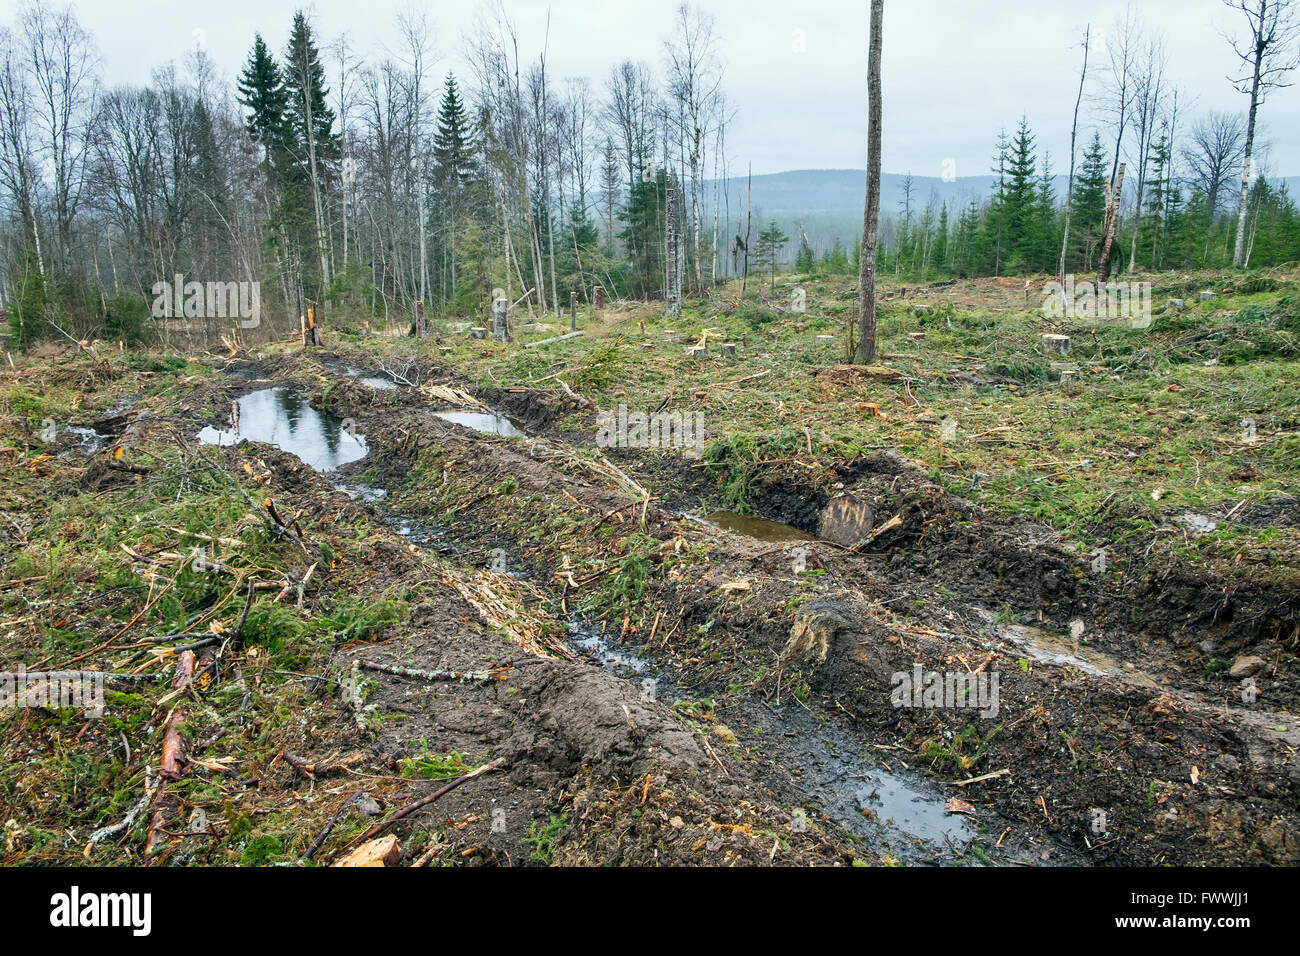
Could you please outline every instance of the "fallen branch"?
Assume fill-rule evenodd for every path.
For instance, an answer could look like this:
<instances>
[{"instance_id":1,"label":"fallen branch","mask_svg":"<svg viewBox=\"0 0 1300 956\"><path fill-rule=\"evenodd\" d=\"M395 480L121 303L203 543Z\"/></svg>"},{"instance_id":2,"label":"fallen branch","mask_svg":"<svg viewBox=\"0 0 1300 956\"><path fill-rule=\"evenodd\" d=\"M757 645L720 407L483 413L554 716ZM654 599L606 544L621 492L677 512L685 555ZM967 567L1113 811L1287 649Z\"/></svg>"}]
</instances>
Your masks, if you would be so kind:
<instances>
[{"instance_id":1,"label":"fallen branch","mask_svg":"<svg viewBox=\"0 0 1300 956\"><path fill-rule=\"evenodd\" d=\"M959 786L964 786L1008 775L1012 772L1009 768L999 770L979 776L956 782L952 785Z\"/></svg>"},{"instance_id":2,"label":"fallen branch","mask_svg":"<svg viewBox=\"0 0 1300 956\"><path fill-rule=\"evenodd\" d=\"M351 795L330 818L323 829L303 855L303 859L310 860L331 833L344 811L358 799L364 791L358 790Z\"/></svg>"},{"instance_id":3,"label":"fallen branch","mask_svg":"<svg viewBox=\"0 0 1300 956\"><path fill-rule=\"evenodd\" d=\"M360 731L365 732L368 728L364 710L364 702L361 695L359 671L359 661L353 661L349 680L345 689L348 701L353 711L356 724Z\"/></svg>"},{"instance_id":4,"label":"fallen branch","mask_svg":"<svg viewBox=\"0 0 1300 956\"><path fill-rule=\"evenodd\" d=\"M408 805L396 813L387 820L375 825L352 841L353 844L364 842L382 833L394 824L418 810L432 803L463 784L477 777L505 766L506 762L505 758L497 758L491 762L455 779L429 796L420 799Z\"/></svg>"},{"instance_id":5,"label":"fallen branch","mask_svg":"<svg viewBox=\"0 0 1300 956\"><path fill-rule=\"evenodd\" d=\"M416 679L431 681L489 681L506 679L506 667L480 671L459 672L444 670L425 670L362 660L357 662L361 668Z\"/></svg>"},{"instance_id":6,"label":"fallen branch","mask_svg":"<svg viewBox=\"0 0 1300 956\"><path fill-rule=\"evenodd\" d=\"M539 346L582 336L585 333L581 330L576 331L526 344L523 346L527 349Z\"/></svg>"},{"instance_id":7,"label":"fallen branch","mask_svg":"<svg viewBox=\"0 0 1300 956\"><path fill-rule=\"evenodd\" d=\"M149 765L145 767L145 792L141 798L118 823L105 826L92 832L85 850L85 855L88 856L96 844L125 830L129 830L152 801L157 786L157 782Z\"/></svg>"}]
</instances>

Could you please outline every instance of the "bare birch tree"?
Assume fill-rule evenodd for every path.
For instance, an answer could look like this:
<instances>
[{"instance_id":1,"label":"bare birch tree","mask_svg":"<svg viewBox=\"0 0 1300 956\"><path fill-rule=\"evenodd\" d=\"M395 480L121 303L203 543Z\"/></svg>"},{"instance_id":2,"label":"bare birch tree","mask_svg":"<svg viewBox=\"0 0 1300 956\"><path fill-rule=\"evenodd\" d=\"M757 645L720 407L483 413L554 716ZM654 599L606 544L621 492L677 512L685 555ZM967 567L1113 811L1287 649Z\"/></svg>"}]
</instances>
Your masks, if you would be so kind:
<instances>
[{"instance_id":1,"label":"bare birch tree","mask_svg":"<svg viewBox=\"0 0 1300 956\"><path fill-rule=\"evenodd\" d=\"M1247 22L1248 37L1241 43L1229 38L1233 50L1242 62L1247 72L1230 80L1239 91L1249 95L1242 175L1233 263L1237 268L1244 267L1247 208L1255 161L1254 149L1258 109L1270 90L1292 85L1286 81L1286 76L1300 65L1300 16L1296 0L1223 0L1227 6L1244 14Z\"/></svg>"}]
</instances>

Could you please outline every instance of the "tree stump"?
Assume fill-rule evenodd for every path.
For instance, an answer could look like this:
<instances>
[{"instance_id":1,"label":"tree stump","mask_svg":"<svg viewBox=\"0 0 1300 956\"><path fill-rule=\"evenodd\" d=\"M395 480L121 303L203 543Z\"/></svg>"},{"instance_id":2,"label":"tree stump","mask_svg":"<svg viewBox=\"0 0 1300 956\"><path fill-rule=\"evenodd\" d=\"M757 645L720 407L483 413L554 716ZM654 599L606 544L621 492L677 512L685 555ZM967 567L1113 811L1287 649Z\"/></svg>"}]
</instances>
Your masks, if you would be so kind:
<instances>
[{"instance_id":1,"label":"tree stump","mask_svg":"<svg viewBox=\"0 0 1300 956\"><path fill-rule=\"evenodd\" d=\"M510 333L508 319L509 301L503 297L494 300L492 304L493 320L493 333L497 340L504 344L510 342Z\"/></svg>"},{"instance_id":2,"label":"tree stump","mask_svg":"<svg viewBox=\"0 0 1300 956\"><path fill-rule=\"evenodd\" d=\"M1071 340L1069 336L1051 333L1046 333L1041 336L1041 340L1044 348L1057 354L1064 355L1069 354L1071 346Z\"/></svg>"}]
</instances>

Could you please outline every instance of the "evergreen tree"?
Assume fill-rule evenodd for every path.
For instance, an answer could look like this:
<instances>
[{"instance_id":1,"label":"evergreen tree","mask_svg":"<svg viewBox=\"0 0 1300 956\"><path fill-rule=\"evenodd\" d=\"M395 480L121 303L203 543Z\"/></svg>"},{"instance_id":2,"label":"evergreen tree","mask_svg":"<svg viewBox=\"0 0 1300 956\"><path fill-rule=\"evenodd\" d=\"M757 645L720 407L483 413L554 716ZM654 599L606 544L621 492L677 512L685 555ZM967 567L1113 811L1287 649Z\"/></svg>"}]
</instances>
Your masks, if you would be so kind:
<instances>
[{"instance_id":1,"label":"evergreen tree","mask_svg":"<svg viewBox=\"0 0 1300 956\"><path fill-rule=\"evenodd\" d=\"M849 257L840 239L836 237L831 248L822 254L819 264L820 270L823 274L832 275L844 275L850 272Z\"/></svg>"},{"instance_id":2,"label":"evergreen tree","mask_svg":"<svg viewBox=\"0 0 1300 956\"><path fill-rule=\"evenodd\" d=\"M462 289L461 262L459 236L468 226L466 219L472 214L481 182L477 160L479 148L473 125L461 98L454 76L447 74L432 148L433 160L433 188L441 221L435 254L441 263L436 284L444 309L449 299L457 301L466 296L472 298L475 285L489 284L484 277L471 278L470 287Z\"/></svg>"},{"instance_id":3,"label":"evergreen tree","mask_svg":"<svg viewBox=\"0 0 1300 956\"><path fill-rule=\"evenodd\" d=\"M332 179L333 168L340 157L339 141L334 131L334 115L326 100L325 72L306 16L301 10L295 13L284 63L285 118L284 137L287 160L281 179L282 192L279 218L295 251L302 295L310 299L322 299L329 282L328 236L323 193Z\"/></svg>"},{"instance_id":4,"label":"evergreen tree","mask_svg":"<svg viewBox=\"0 0 1300 956\"><path fill-rule=\"evenodd\" d=\"M477 151L473 128L460 96L454 76L448 73L438 116L438 124L433 144L437 187L447 193L454 193L467 189L473 182L475 175L475 158Z\"/></svg>"},{"instance_id":5,"label":"evergreen tree","mask_svg":"<svg viewBox=\"0 0 1300 956\"><path fill-rule=\"evenodd\" d=\"M953 270L960 278L987 272L984 264L987 230L982 227L981 212L977 201L973 199L960 213L954 237L954 248L952 256Z\"/></svg>"},{"instance_id":6,"label":"evergreen tree","mask_svg":"<svg viewBox=\"0 0 1300 956\"><path fill-rule=\"evenodd\" d=\"M1035 140L1028 127L1026 120L1023 116L1007 156L1005 187L1002 193L1002 212L1005 224L1004 230L1006 271L1022 271L1033 266L1036 243L1036 161L1034 149Z\"/></svg>"},{"instance_id":7,"label":"evergreen tree","mask_svg":"<svg viewBox=\"0 0 1300 956\"><path fill-rule=\"evenodd\" d=\"M305 14L301 10L295 13L285 60L284 76L285 116L289 139L294 150L296 163L305 168L309 143L315 150L318 163L329 164L337 158L338 144L334 128L335 116L327 103L328 89L325 85L325 73L313 35Z\"/></svg>"},{"instance_id":8,"label":"evergreen tree","mask_svg":"<svg viewBox=\"0 0 1300 956\"><path fill-rule=\"evenodd\" d=\"M795 267L796 272L806 275L814 273L816 266L815 257L806 235L801 228L799 248L796 254Z\"/></svg>"},{"instance_id":9,"label":"evergreen tree","mask_svg":"<svg viewBox=\"0 0 1300 956\"><path fill-rule=\"evenodd\" d=\"M600 231L586 208L576 202L571 205L569 220L564 227L562 236L557 233L557 267L559 271L558 283L562 296L562 301L567 302L569 292L576 292L581 300L586 301L588 294L588 277L607 270L609 264L600 253Z\"/></svg>"},{"instance_id":10,"label":"evergreen tree","mask_svg":"<svg viewBox=\"0 0 1300 956\"><path fill-rule=\"evenodd\" d=\"M997 176L993 196L983 220L983 244L989 248L992 254L992 275L1001 275L1004 259L1004 243L1006 231L1006 206L1007 174L1011 145L1004 128L1000 132L996 145L996 163L992 170Z\"/></svg>"},{"instance_id":11,"label":"evergreen tree","mask_svg":"<svg viewBox=\"0 0 1300 956\"><path fill-rule=\"evenodd\" d=\"M1107 158L1098 133L1095 129L1092 141L1083 155L1079 172L1076 176L1073 196L1072 229L1072 248L1069 253L1071 267L1079 271L1092 271L1093 257L1098 250L1104 225L1106 198L1106 186L1108 179Z\"/></svg>"},{"instance_id":12,"label":"evergreen tree","mask_svg":"<svg viewBox=\"0 0 1300 956\"><path fill-rule=\"evenodd\" d=\"M660 167L652 177L632 184L626 207L618 213L618 218L627 224L618 234L626 250L630 250L633 258L628 267L626 277L629 291L642 298L649 298L661 292L665 256L664 252L665 238L661 199L668 182L668 174Z\"/></svg>"},{"instance_id":13,"label":"evergreen tree","mask_svg":"<svg viewBox=\"0 0 1300 956\"><path fill-rule=\"evenodd\" d=\"M246 124L250 136L254 142L263 147L268 162L274 163L273 152L283 144L286 100L286 94L280 69L260 34L256 34L253 49L237 84L238 102L247 109Z\"/></svg>"},{"instance_id":14,"label":"evergreen tree","mask_svg":"<svg viewBox=\"0 0 1300 956\"><path fill-rule=\"evenodd\" d=\"M946 201L941 207L938 219L931 257L933 268L941 274L947 274L949 270L949 235L950 227L948 207Z\"/></svg>"},{"instance_id":15,"label":"evergreen tree","mask_svg":"<svg viewBox=\"0 0 1300 956\"><path fill-rule=\"evenodd\" d=\"M1167 212L1166 208L1170 186L1170 163L1171 153L1167 133L1162 133L1161 138L1151 147L1150 174L1145 183L1146 191L1146 207L1138 224L1138 242L1140 258L1149 251L1151 269L1159 269L1162 259L1160 243L1169 239L1162 232Z\"/></svg>"},{"instance_id":16,"label":"evergreen tree","mask_svg":"<svg viewBox=\"0 0 1300 956\"><path fill-rule=\"evenodd\" d=\"M772 282L772 291L775 292L775 273L781 252L786 244L790 241L790 237L782 232L775 220L771 220L768 228L759 233L758 237L757 256L760 267L765 263L771 268Z\"/></svg>"},{"instance_id":17,"label":"evergreen tree","mask_svg":"<svg viewBox=\"0 0 1300 956\"><path fill-rule=\"evenodd\" d=\"M1029 265L1035 271L1050 271L1062 240L1063 221L1058 224L1058 211L1050 157L1044 156L1037 184L1034 229L1035 242Z\"/></svg>"}]
</instances>

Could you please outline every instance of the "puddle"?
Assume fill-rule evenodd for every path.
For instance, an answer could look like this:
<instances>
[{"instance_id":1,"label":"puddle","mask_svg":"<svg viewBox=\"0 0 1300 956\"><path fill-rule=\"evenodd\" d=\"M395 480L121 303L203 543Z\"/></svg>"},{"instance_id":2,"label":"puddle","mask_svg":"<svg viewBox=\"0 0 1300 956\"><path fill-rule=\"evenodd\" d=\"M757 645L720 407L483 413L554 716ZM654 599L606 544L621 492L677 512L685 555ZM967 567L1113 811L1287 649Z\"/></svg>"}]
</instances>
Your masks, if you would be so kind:
<instances>
[{"instance_id":1,"label":"puddle","mask_svg":"<svg viewBox=\"0 0 1300 956\"><path fill-rule=\"evenodd\" d=\"M418 547L428 550L446 551L450 549L444 540L447 530L426 525L394 515L386 516L386 518L397 534Z\"/></svg>"},{"instance_id":2,"label":"puddle","mask_svg":"<svg viewBox=\"0 0 1300 956\"><path fill-rule=\"evenodd\" d=\"M362 384L379 391L394 390L398 388L398 384L388 378L373 376L367 376L363 370L353 367L346 367L345 374L349 377L356 379Z\"/></svg>"},{"instance_id":3,"label":"puddle","mask_svg":"<svg viewBox=\"0 0 1300 956\"><path fill-rule=\"evenodd\" d=\"M336 483L334 487L348 494L354 500L358 500L370 504L380 501L387 497L387 490L369 485L359 483L353 484Z\"/></svg>"},{"instance_id":4,"label":"puddle","mask_svg":"<svg viewBox=\"0 0 1300 956\"><path fill-rule=\"evenodd\" d=\"M504 416L490 410L476 411L453 409L442 409L434 412L435 417L471 428L482 433L508 437L524 436L522 428Z\"/></svg>"},{"instance_id":5,"label":"puddle","mask_svg":"<svg viewBox=\"0 0 1300 956\"><path fill-rule=\"evenodd\" d=\"M103 417L109 417L121 414L134 408L140 400L139 396L128 395L124 397L103 413Z\"/></svg>"},{"instance_id":6,"label":"puddle","mask_svg":"<svg viewBox=\"0 0 1300 956\"><path fill-rule=\"evenodd\" d=\"M820 807L837 825L870 841L870 845L909 861L921 862L940 857L947 861L976 835L973 823L964 816L947 813L945 796L917 772L890 770L837 727L823 723L804 710L791 704L779 711L777 721L771 722L770 711L754 712L737 723L768 727L754 748L774 774L788 778L802 801ZM600 664L607 672L629 678L657 674L656 664L617 644L617 633L606 633L599 623L568 622L568 645L576 652Z\"/></svg>"},{"instance_id":7,"label":"puddle","mask_svg":"<svg viewBox=\"0 0 1300 956\"><path fill-rule=\"evenodd\" d=\"M1038 627L1016 624L996 624L994 612L981 608L972 608L980 619L992 625L997 636L1014 644L1034 660L1063 667L1071 667L1094 676L1110 677L1155 687L1155 681L1138 669L1121 663L1105 654L1073 640L1066 636L1056 635Z\"/></svg>"},{"instance_id":8,"label":"puddle","mask_svg":"<svg viewBox=\"0 0 1300 956\"><path fill-rule=\"evenodd\" d=\"M973 822L963 815L948 813L944 794L918 774L905 770L895 771L880 765L875 755L831 723L826 725L798 706L787 704L766 733L767 743L759 743L771 755L764 758L774 771L788 775L796 788L840 826L869 840L871 845L906 860L920 862L933 854L948 859L976 835ZM781 740L769 750L773 738Z\"/></svg>"},{"instance_id":9,"label":"puddle","mask_svg":"<svg viewBox=\"0 0 1300 956\"><path fill-rule=\"evenodd\" d=\"M653 669L651 663L630 650L617 645L617 636L606 633L599 624L588 624L578 621L569 621L568 626L568 643L574 651L592 660L597 661L608 671L623 675L644 673Z\"/></svg>"},{"instance_id":10,"label":"puddle","mask_svg":"<svg viewBox=\"0 0 1300 956\"><path fill-rule=\"evenodd\" d=\"M349 431L341 420L327 413L322 414L311 407L302 393L278 386L253 392L238 399L239 420L237 429L223 430L208 426L199 433L200 441L207 444L232 445L244 440L265 442L292 454L318 471L329 471L365 456L368 450L364 437Z\"/></svg>"},{"instance_id":11,"label":"puddle","mask_svg":"<svg viewBox=\"0 0 1300 956\"><path fill-rule=\"evenodd\" d=\"M90 428L75 426L64 426L60 431L77 436L77 443L69 450L86 455L92 455L103 449L111 436L100 433Z\"/></svg>"},{"instance_id":12,"label":"puddle","mask_svg":"<svg viewBox=\"0 0 1300 956\"><path fill-rule=\"evenodd\" d=\"M792 526L751 515L743 515L727 511L714 511L704 516L701 520L708 525L735 533L743 534L760 541L774 542L787 541L807 541L813 539L810 535Z\"/></svg>"}]
</instances>

